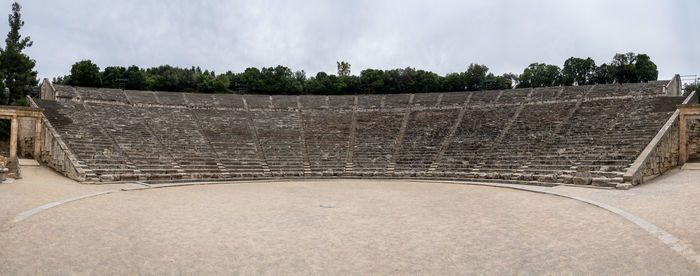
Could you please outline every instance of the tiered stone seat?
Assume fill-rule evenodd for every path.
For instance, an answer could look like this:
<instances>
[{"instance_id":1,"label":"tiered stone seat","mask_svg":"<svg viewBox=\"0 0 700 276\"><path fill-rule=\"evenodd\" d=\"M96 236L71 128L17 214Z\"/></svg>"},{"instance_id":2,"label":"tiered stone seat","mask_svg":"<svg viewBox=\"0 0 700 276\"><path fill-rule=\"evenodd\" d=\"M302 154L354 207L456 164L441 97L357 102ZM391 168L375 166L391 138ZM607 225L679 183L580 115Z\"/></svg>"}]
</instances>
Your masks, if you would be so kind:
<instances>
[{"instance_id":1,"label":"tiered stone seat","mask_svg":"<svg viewBox=\"0 0 700 276\"><path fill-rule=\"evenodd\" d=\"M328 101L329 107L332 110L345 110L350 109L354 106L354 102L355 96L347 95L342 95L338 96L328 97Z\"/></svg>"},{"instance_id":2,"label":"tiered stone seat","mask_svg":"<svg viewBox=\"0 0 700 276\"><path fill-rule=\"evenodd\" d=\"M107 181L117 180L206 179L252 177L314 176L443 177L500 181L529 181L571 183L577 170L592 174L594 185L614 185L622 180L621 176L675 110L683 98L661 96L667 81L633 84L592 85L489 91L406 94L325 96L200 94L84 88L56 85L57 101L35 100L60 137L77 157L77 165L86 171L88 179ZM464 116L457 123L461 111Z\"/></svg>"},{"instance_id":3,"label":"tiered stone seat","mask_svg":"<svg viewBox=\"0 0 700 276\"><path fill-rule=\"evenodd\" d=\"M649 85L651 83L627 83L625 84L599 84L589 93L588 97L591 98L603 97L626 96L641 96L658 95L663 91L662 86ZM658 89L658 91L653 92L653 93L647 90L646 91L647 87L654 87L651 89Z\"/></svg>"},{"instance_id":4,"label":"tiered stone seat","mask_svg":"<svg viewBox=\"0 0 700 276\"><path fill-rule=\"evenodd\" d=\"M549 165L552 169L565 170L583 169L594 172L594 176L603 176L617 181L621 181L622 172L631 164L638 153L628 152L627 146L635 143L633 136L637 134L626 130L624 117L626 113L635 114L637 105L632 103L638 99L624 98L626 99L603 99L584 102L576 111L568 122L564 123L559 131L540 148L540 152L536 153L529 162L534 164ZM653 136L646 135L643 139L647 140L644 145L637 145L640 152ZM655 119L654 124L657 132L663 123ZM632 115L637 120L645 118Z\"/></svg>"},{"instance_id":5,"label":"tiered stone seat","mask_svg":"<svg viewBox=\"0 0 700 276\"><path fill-rule=\"evenodd\" d=\"M277 95L272 97L272 106L273 108L282 109L296 109L297 107L297 96L287 95Z\"/></svg>"},{"instance_id":6,"label":"tiered stone seat","mask_svg":"<svg viewBox=\"0 0 700 276\"><path fill-rule=\"evenodd\" d=\"M668 81L650 81L641 89L640 94L644 96L663 96L664 91L663 88L667 85Z\"/></svg>"},{"instance_id":7,"label":"tiered stone seat","mask_svg":"<svg viewBox=\"0 0 700 276\"><path fill-rule=\"evenodd\" d=\"M244 107L243 101L241 95L218 94L214 94L215 102L215 106L219 108L228 108L243 109Z\"/></svg>"},{"instance_id":8,"label":"tiered stone seat","mask_svg":"<svg viewBox=\"0 0 700 276\"><path fill-rule=\"evenodd\" d=\"M445 94L444 92L440 102L439 107L460 107L464 105L470 94L471 93L463 92L446 92Z\"/></svg>"},{"instance_id":9,"label":"tiered stone seat","mask_svg":"<svg viewBox=\"0 0 700 276\"><path fill-rule=\"evenodd\" d=\"M300 100L301 106L305 109L325 109L329 108L328 100L329 96L309 95L304 95L299 97L299 102Z\"/></svg>"},{"instance_id":10,"label":"tiered stone seat","mask_svg":"<svg viewBox=\"0 0 700 276\"><path fill-rule=\"evenodd\" d=\"M311 170L313 175L322 176L338 176L343 173L347 157L347 149L350 136L350 131L352 115L351 111L344 111L340 110L336 111L308 109L302 112L307 152Z\"/></svg>"},{"instance_id":11,"label":"tiered stone seat","mask_svg":"<svg viewBox=\"0 0 700 276\"><path fill-rule=\"evenodd\" d=\"M410 98L410 94L388 94L386 95L385 96L385 100L384 107L387 108L406 108L408 105Z\"/></svg>"},{"instance_id":12,"label":"tiered stone seat","mask_svg":"<svg viewBox=\"0 0 700 276\"><path fill-rule=\"evenodd\" d=\"M125 90L124 92L127 98L129 104L140 104L142 105L147 104L157 104L158 102L155 96L155 93L151 91L141 91Z\"/></svg>"},{"instance_id":13,"label":"tiered stone seat","mask_svg":"<svg viewBox=\"0 0 700 276\"><path fill-rule=\"evenodd\" d=\"M165 105L182 105L185 101L185 97L184 97L186 93L168 92L155 92L155 96L158 102L158 104Z\"/></svg>"},{"instance_id":14,"label":"tiered stone seat","mask_svg":"<svg viewBox=\"0 0 700 276\"><path fill-rule=\"evenodd\" d=\"M220 178L225 176L224 172L219 165L216 154L212 146L201 132L199 120L194 115L191 110L182 108L172 108L151 107L139 109L141 117L151 119L147 120L148 126L158 138L177 164L180 170L189 178L199 179L204 178Z\"/></svg>"},{"instance_id":15,"label":"tiered stone seat","mask_svg":"<svg viewBox=\"0 0 700 276\"><path fill-rule=\"evenodd\" d=\"M591 91L588 95L589 98L604 97L618 96L622 96L625 95L625 91L620 91L620 86L617 84L601 84L596 86L596 88Z\"/></svg>"},{"instance_id":16,"label":"tiered stone seat","mask_svg":"<svg viewBox=\"0 0 700 276\"><path fill-rule=\"evenodd\" d=\"M381 106L381 100L383 97L383 95L371 94L373 95L362 95L358 96L358 108L361 109L379 109Z\"/></svg>"},{"instance_id":17,"label":"tiered stone seat","mask_svg":"<svg viewBox=\"0 0 700 276\"><path fill-rule=\"evenodd\" d=\"M126 96L121 90L115 89L99 89L80 87L76 87L75 90L77 96L84 100L93 100L109 102L118 102L123 103L127 102Z\"/></svg>"},{"instance_id":18,"label":"tiered stone seat","mask_svg":"<svg viewBox=\"0 0 700 276\"><path fill-rule=\"evenodd\" d=\"M119 149L128 159L130 169L138 169L130 175L129 172L121 171L115 171L110 175L105 175L101 178L108 180L169 179L167 180L183 178L175 166L174 160L170 154L162 145L159 139L150 132L147 126L143 124L143 117L130 106L124 105L100 104L90 104L85 107L96 118L112 118L101 123L104 130L116 143Z\"/></svg>"},{"instance_id":19,"label":"tiered stone seat","mask_svg":"<svg viewBox=\"0 0 700 276\"><path fill-rule=\"evenodd\" d=\"M533 89L530 99L530 101L535 102L543 102L556 100L559 93L564 89L561 87L539 87Z\"/></svg>"},{"instance_id":20,"label":"tiered stone seat","mask_svg":"<svg viewBox=\"0 0 700 276\"><path fill-rule=\"evenodd\" d=\"M414 107L431 107L436 105L439 95L439 93L422 93L418 94L415 94L413 104Z\"/></svg>"},{"instance_id":21,"label":"tiered stone seat","mask_svg":"<svg viewBox=\"0 0 700 276\"><path fill-rule=\"evenodd\" d=\"M247 103L249 108L252 109L267 109L271 107L271 103L270 98L272 96L266 95L245 95L243 96Z\"/></svg>"},{"instance_id":22,"label":"tiered stone seat","mask_svg":"<svg viewBox=\"0 0 700 276\"><path fill-rule=\"evenodd\" d=\"M617 149L617 152L613 151L613 154L603 155L609 156L614 160L621 160L625 168L636 158L659 130L662 126L658 122L665 122L676 109L676 104L680 103L683 99L682 97L670 97L666 98L655 98L637 99L635 105L627 109L627 112L621 114L611 128L606 131L603 138L606 143ZM606 163L592 163L595 165L606 166Z\"/></svg>"},{"instance_id":23,"label":"tiered stone seat","mask_svg":"<svg viewBox=\"0 0 700 276\"><path fill-rule=\"evenodd\" d=\"M257 134L260 141L260 145L270 170L273 176L303 176L303 146L301 143L299 118L297 112L277 111L251 111L251 115L257 130Z\"/></svg>"},{"instance_id":24,"label":"tiered stone seat","mask_svg":"<svg viewBox=\"0 0 700 276\"><path fill-rule=\"evenodd\" d=\"M356 115L356 131L353 160L353 175L362 176L383 176L394 152L395 143L400 130L404 112L386 111L374 111L358 112Z\"/></svg>"},{"instance_id":25,"label":"tiered stone seat","mask_svg":"<svg viewBox=\"0 0 700 276\"><path fill-rule=\"evenodd\" d=\"M559 88L561 92L558 97L557 100L563 101L572 100L578 100L584 97L589 90L591 89L591 85L586 85L582 86L569 86L561 87ZM589 97L591 97L590 94Z\"/></svg>"},{"instance_id":26,"label":"tiered stone seat","mask_svg":"<svg viewBox=\"0 0 700 276\"><path fill-rule=\"evenodd\" d=\"M489 147L481 147L476 151L477 158L471 159L476 162L480 163L482 167L491 169L500 173L505 178L508 173L531 172L544 174L553 172L551 170L561 170L570 168L551 168L538 163L532 164L529 161L532 155L539 151L542 146L542 142L548 140L565 120L570 110L575 106L575 102L567 102L565 103L529 104L525 105L523 109L503 137L500 139L500 143L493 144Z\"/></svg>"},{"instance_id":27,"label":"tiered stone seat","mask_svg":"<svg viewBox=\"0 0 700 276\"><path fill-rule=\"evenodd\" d=\"M212 109L199 109L193 111L198 119L203 134L211 144L216 153L221 164L225 167L224 171L231 177L252 177L263 176L262 163L256 148L255 141L255 137L251 128L245 111L220 110Z\"/></svg>"},{"instance_id":28,"label":"tiered stone seat","mask_svg":"<svg viewBox=\"0 0 700 276\"><path fill-rule=\"evenodd\" d=\"M454 135L452 142L446 148L442 159L437 161L436 175L443 176L461 176L473 172L473 170L482 167L477 163L484 159L476 154L481 148L491 148L491 144L496 140L509 120L516 112L519 107L513 105L496 108L480 107L473 107L466 109L464 116Z\"/></svg>"},{"instance_id":29,"label":"tiered stone seat","mask_svg":"<svg viewBox=\"0 0 700 276\"><path fill-rule=\"evenodd\" d=\"M518 104L527 102L529 100L528 96L530 93L531 89L527 88L522 88L524 89L519 89L503 90L500 96L497 101L498 104Z\"/></svg>"},{"instance_id":30,"label":"tiered stone seat","mask_svg":"<svg viewBox=\"0 0 700 276\"><path fill-rule=\"evenodd\" d=\"M121 151L110 137L106 136L101 127L102 122L88 111L83 104L69 101L65 102L58 102L38 99L34 99L35 102L45 109L44 115L50 122L62 139L79 160L80 165L89 169L92 176L99 180L103 175L128 174L134 174L134 168L128 164L128 159Z\"/></svg>"},{"instance_id":31,"label":"tiered stone seat","mask_svg":"<svg viewBox=\"0 0 700 276\"><path fill-rule=\"evenodd\" d=\"M213 94L191 93L185 93L184 96L186 102L188 106L202 108L210 108L218 104Z\"/></svg>"},{"instance_id":32,"label":"tiered stone seat","mask_svg":"<svg viewBox=\"0 0 700 276\"><path fill-rule=\"evenodd\" d=\"M470 93L473 95L471 96L469 105L474 106L479 106L493 103L496 99L499 93L498 91L475 91Z\"/></svg>"},{"instance_id":33,"label":"tiered stone seat","mask_svg":"<svg viewBox=\"0 0 700 276\"><path fill-rule=\"evenodd\" d=\"M637 96L641 95L641 93L642 89L648 85L648 83L628 83L624 85L618 84L619 89L617 90L624 96Z\"/></svg>"},{"instance_id":34,"label":"tiered stone seat","mask_svg":"<svg viewBox=\"0 0 700 276\"><path fill-rule=\"evenodd\" d=\"M56 88L56 93L58 98L66 98L70 99L74 98L78 98L79 96L75 90L74 87L70 86L62 85L54 85L55 90Z\"/></svg>"},{"instance_id":35,"label":"tiered stone seat","mask_svg":"<svg viewBox=\"0 0 700 276\"><path fill-rule=\"evenodd\" d=\"M435 160L441 148L441 145L458 115L459 109L448 109L446 110L412 111L410 116L398 154L394 171L394 175L401 176L416 176L425 175L432 164Z\"/></svg>"}]
</instances>

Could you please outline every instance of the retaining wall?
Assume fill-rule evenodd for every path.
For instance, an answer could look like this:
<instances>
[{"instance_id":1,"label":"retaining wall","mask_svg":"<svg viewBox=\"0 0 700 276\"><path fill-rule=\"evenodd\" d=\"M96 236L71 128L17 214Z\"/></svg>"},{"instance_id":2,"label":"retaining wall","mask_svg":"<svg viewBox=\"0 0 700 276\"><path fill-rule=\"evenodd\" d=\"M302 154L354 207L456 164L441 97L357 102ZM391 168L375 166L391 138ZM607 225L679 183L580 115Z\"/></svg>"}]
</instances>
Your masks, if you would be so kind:
<instances>
[{"instance_id":1,"label":"retaining wall","mask_svg":"<svg viewBox=\"0 0 700 276\"><path fill-rule=\"evenodd\" d=\"M636 185L643 183L661 174L678 165L679 155L679 136L680 132L679 125L679 119L680 111L676 110L671 117L643 151L623 177L624 181Z\"/></svg>"},{"instance_id":2,"label":"retaining wall","mask_svg":"<svg viewBox=\"0 0 700 276\"><path fill-rule=\"evenodd\" d=\"M635 161L622 178L624 181L633 185L637 185L645 182L665 172L679 164L680 150L680 111L676 110L661 129ZM684 100L683 104L687 104L692 101L697 99L696 93L692 93ZM667 87L671 86L672 80Z\"/></svg>"}]
</instances>

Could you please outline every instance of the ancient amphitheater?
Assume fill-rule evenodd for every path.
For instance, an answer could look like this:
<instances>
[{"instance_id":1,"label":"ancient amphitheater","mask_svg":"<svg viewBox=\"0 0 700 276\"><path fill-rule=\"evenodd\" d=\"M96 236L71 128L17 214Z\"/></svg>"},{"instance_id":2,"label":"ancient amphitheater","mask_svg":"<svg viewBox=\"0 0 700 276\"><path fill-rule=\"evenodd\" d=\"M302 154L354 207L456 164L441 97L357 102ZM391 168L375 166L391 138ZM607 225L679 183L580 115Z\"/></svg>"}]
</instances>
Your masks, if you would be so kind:
<instances>
[{"instance_id":1,"label":"ancient amphitheater","mask_svg":"<svg viewBox=\"0 0 700 276\"><path fill-rule=\"evenodd\" d=\"M139 274L396 275L532 274L611 275L700 275L700 162L700 110L695 93L681 98L679 77L670 81L489 91L412 94L320 96L199 94L86 88L43 83L41 97L28 99L33 107L0 107L0 118L13 120L9 160L20 164L0 186L0 274L16 275L57 274Z\"/></svg>"},{"instance_id":2,"label":"ancient amphitheater","mask_svg":"<svg viewBox=\"0 0 700 276\"><path fill-rule=\"evenodd\" d=\"M45 119L41 159L57 170L74 179L87 182L142 181L167 181L288 177L305 178L412 178L455 179L550 185L554 183L590 185L627 188L678 164L679 152L667 149L679 144L668 137L678 137L678 114L673 113L685 98L678 96L679 82L655 81L647 83L595 85L490 91L412 94L320 96L198 94L100 89L43 84L42 99L31 99L33 106L43 108Z\"/></svg>"}]
</instances>

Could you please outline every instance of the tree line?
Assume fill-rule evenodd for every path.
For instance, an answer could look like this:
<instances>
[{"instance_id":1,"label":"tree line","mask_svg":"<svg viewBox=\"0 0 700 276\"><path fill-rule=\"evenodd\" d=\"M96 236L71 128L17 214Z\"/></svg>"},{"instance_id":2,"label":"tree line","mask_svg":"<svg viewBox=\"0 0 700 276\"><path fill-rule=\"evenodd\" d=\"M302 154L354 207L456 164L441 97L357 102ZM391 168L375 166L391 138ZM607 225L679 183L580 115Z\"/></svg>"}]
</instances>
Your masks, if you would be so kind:
<instances>
[{"instance_id":1,"label":"tree line","mask_svg":"<svg viewBox=\"0 0 700 276\"><path fill-rule=\"evenodd\" d=\"M78 86L116 88L139 90L146 90L214 93L304 94L412 93L423 92L493 90L532 87L613 83L644 82L658 79L657 67L646 54L629 53L616 54L610 62L597 66L593 59L571 57L564 62L563 66L541 63L532 63L519 74L508 73L497 75L491 73L485 64L470 64L464 72L451 73L441 76L433 72L415 69L411 67L387 70L375 69L364 69L357 75L351 75L351 65L343 61L337 62L337 75L320 72L308 78L304 70L294 71L284 66L256 68L252 66L237 74L231 71L220 74L197 67L183 68L166 65L149 68L140 68L134 65L128 67L116 66L109 66L102 70L90 60L77 61L71 68L71 74L53 79L54 83Z\"/></svg>"}]
</instances>

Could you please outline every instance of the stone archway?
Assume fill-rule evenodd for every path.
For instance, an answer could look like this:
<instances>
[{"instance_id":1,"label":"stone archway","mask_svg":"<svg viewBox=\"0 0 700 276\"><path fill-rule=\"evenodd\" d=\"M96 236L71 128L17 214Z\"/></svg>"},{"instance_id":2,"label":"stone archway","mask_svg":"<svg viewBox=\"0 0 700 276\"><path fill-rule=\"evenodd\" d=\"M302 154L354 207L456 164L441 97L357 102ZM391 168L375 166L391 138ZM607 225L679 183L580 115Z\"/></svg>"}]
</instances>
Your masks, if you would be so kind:
<instances>
[{"instance_id":1,"label":"stone archway","mask_svg":"<svg viewBox=\"0 0 700 276\"><path fill-rule=\"evenodd\" d=\"M0 119L4 119L11 120L11 126L10 147L8 159L13 160L17 158L17 148L19 128L19 118L30 118L35 121L34 144L34 153L33 155L34 159L39 160L40 155L41 143L42 115L43 109L39 108L14 106L0 106Z\"/></svg>"}]
</instances>

